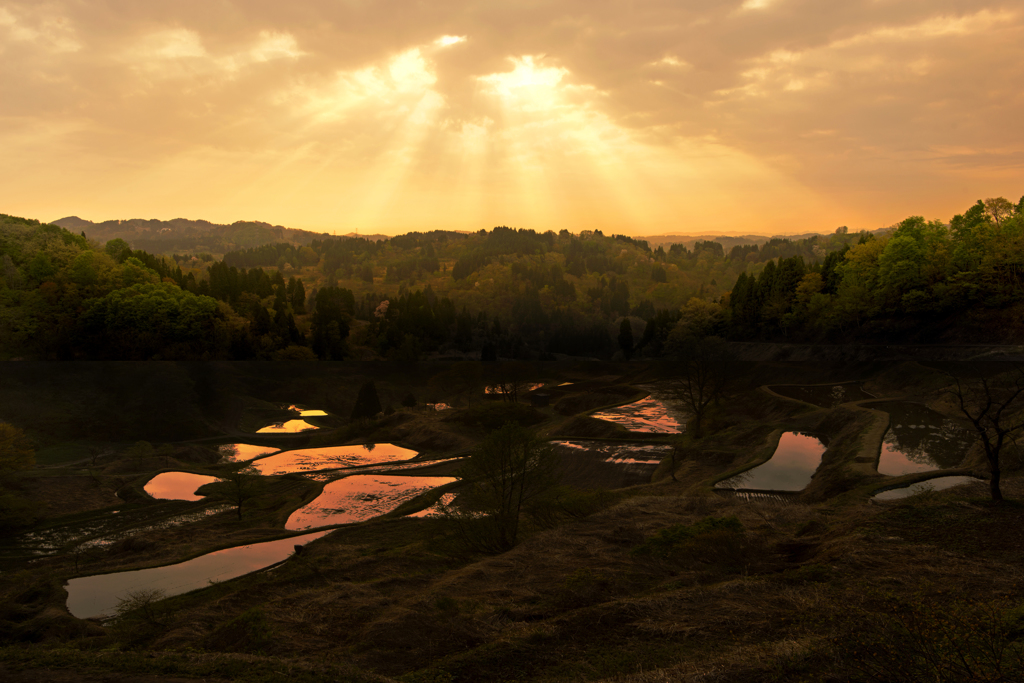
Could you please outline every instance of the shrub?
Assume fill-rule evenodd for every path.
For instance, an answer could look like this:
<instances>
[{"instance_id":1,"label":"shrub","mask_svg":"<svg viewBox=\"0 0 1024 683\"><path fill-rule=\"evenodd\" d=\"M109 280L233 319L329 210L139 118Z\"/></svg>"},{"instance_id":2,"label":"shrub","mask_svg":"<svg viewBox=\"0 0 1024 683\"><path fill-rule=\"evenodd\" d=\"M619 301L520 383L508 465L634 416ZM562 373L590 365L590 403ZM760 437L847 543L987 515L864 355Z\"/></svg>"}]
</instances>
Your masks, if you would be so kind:
<instances>
[{"instance_id":1,"label":"shrub","mask_svg":"<svg viewBox=\"0 0 1024 683\"><path fill-rule=\"evenodd\" d=\"M1024 604L1007 610L999 603L959 600L938 604L930 598L897 599L891 596L884 598L881 611L851 610L846 623L831 644L842 666L843 680L901 683L928 681L947 683L966 681L1017 681L1024 668Z\"/></svg>"},{"instance_id":2,"label":"shrub","mask_svg":"<svg viewBox=\"0 0 1024 683\"><path fill-rule=\"evenodd\" d=\"M267 650L272 644L274 640L272 630L264 612L260 607L254 607L216 628L209 638L208 643L212 649L231 651L258 652Z\"/></svg>"},{"instance_id":3,"label":"shrub","mask_svg":"<svg viewBox=\"0 0 1024 683\"><path fill-rule=\"evenodd\" d=\"M678 524L661 530L632 551L634 556L655 558L683 565L700 564L717 565L726 569L739 569L745 564L748 548L742 523L735 517L717 518L709 517L692 525Z\"/></svg>"}]
</instances>

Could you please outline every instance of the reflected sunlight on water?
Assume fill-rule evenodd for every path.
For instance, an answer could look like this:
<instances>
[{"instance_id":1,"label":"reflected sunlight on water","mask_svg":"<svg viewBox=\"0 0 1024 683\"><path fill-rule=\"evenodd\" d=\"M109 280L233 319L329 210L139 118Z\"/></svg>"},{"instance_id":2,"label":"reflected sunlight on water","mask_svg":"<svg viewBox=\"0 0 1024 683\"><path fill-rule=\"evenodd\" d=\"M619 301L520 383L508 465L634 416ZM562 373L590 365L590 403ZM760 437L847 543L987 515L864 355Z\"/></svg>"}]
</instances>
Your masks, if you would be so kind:
<instances>
[{"instance_id":1,"label":"reflected sunlight on water","mask_svg":"<svg viewBox=\"0 0 1024 683\"><path fill-rule=\"evenodd\" d=\"M363 521L390 512L403 503L430 489L457 481L455 477L428 477L373 475L355 475L327 484L320 496L288 517L286 528L290 530L299 530L329 525Z\"/></svg>"},{"instance_id":2,"label":"reflected sunlight on water","mask_svg":"<svg viewBox=\"0 0 1024 683\"><path fill-rule=\"evenodd\" d=\"M67 606L71 614L81 619L112 614L120 599L135 591L144 590L160 590L168 597L205 587L213 581L223 581L255 571L284 560L293 552L294 548L326 535L329 530L215 551L178 564L132 571L69 579L66 588L68 593Z\"/></svg>"},{"instance_id":3,"label":"reflected sunlight on water","mask_svg":"<svg viewBox=\"0 0 1024 683\"><path fill-rule=\"evenodd\" d=\"M307 472L409 460L417 455L417 451L400 447L390 443L380 443L290 450L253 461L251 466L263 475L277 475L295 472Z\"/></svg>"},{"instance_id":4,"label":"reflected sunlight on water","mask_svg":"<svg viewBox=\"0 0 1024 683\"><path fill-rule=\"evenodd\" d=\"M220 445L218 449L221 455L222 461L233 462L242 462L250 460L260 456L278 452L280 449L276 447L255 445L242 443Z\"/></svg>"},{"instance_id":5,"label":"reflected sunlight on water","mask_svg":"<svg viewBox=\"0 0 1024 683\"><path fill-rule=\"evenodd\" d=\"M946 417L922 404L895 401L866 404L871 408L889 412L891 426L884 437L877 470L881 474L892 476L957 467L964 459L976 439L975 435L960 422Z\"/></svg>"},{"instance_id":6,"label":"reflected sunlight on water","mask_svg":"<svg viewBox=\"0 0 1024 683\"><path fill-rule=\"evenodd\" d=\"M144 490L153 498L167 500L174 500L197 501L204 497L195 493L196 489L202 486L220 480L216 477L182 472L165 472L155 476L144 486Z\"/></svg>"},{"instance_id":7,"label":"reflected sunlight on water","mask_svg":"<svg viewBox=\"0 0 1024 683\"><path fill-rule=\"evenodd\" d=\"M290 420L288 421L275 423L257 430L257 433L294 433L318 429L318 427L302 420Z\"/></svg>"},{"instance_id":8,"label":"reflected sunlight on water","mask_svg":"<svg viewBox=\"0 0 1024 683\"><path fill-rule=\"evenodd\" d=\"M767 462L716 484L714 488L790 491L800 491L809 484L814 473L820 464L822 455L827 448L817 437L793 432L786 432L782 436L772 458Z\"/></svg>"},{"instance_id":9,"label":"reflected sunlight on water","mask_svg":"<svg viewBox=\"0 0 1024 683\"><path fill-rule=\"evenodd\" d=\"M681 433L686 423L686 415L680 408L669 390L657 387L640 387L650 392L649 396L636 402L592 414L592 417L622 425L631 431L645 433Z\"/></svg>"}]
</instances>

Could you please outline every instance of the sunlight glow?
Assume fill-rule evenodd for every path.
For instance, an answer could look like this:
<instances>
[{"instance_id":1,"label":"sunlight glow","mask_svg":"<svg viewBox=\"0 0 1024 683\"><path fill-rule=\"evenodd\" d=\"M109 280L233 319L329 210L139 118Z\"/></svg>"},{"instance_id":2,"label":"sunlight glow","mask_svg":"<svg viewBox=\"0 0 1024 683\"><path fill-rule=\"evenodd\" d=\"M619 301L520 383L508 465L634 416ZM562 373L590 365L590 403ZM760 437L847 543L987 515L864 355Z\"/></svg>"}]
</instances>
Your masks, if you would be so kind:
<instances>
[{"instance_id":1,"label":"sunlight glow","mask_svg":"<svg viewBox=\"0 0 1024 683\"><path fill-rule=\"evenodd\" d=\"M435 41L435 45L442 47L446 47L467 41L465 36L456 36L446 35L439 38Z\"/></svg>"}]
</instances>

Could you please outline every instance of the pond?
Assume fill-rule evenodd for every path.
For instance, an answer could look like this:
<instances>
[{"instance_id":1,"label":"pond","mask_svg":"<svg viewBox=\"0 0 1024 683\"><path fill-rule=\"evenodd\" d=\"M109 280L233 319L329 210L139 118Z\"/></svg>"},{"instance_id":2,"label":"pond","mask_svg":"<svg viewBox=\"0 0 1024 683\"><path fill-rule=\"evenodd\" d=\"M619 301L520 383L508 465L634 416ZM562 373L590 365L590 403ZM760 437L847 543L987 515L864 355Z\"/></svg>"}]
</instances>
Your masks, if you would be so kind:
<instances>
[{"instance_id":1,"label":"pond","mask_svg":"<svg viewBox=\"0 0 1024 683\"><path fill-rule=\"evenodd\" d=\"M813 475L820 464L826 446L816 437L795 432L786 432L782 436L776 449L770 460L752 469L715 484L715 488L777 491L800 491L810 483Z\"/></svg>"},{"instance_id":2,"label":"pond","mask_svg":"<svg viewBox=\"0 0 1024 683\"><path fill-rule=\"evenodd\" d=\"M136 591L160 590L166 598L208 586L212 582L225 581L266 567L286 559L297 545L303 545L330 532L322 531L283 539L234 547L212 552L181 563L139 570L83 577L69 580L66 587L68 593L67 606L72 615L79 618L89 618L111 615L121 599Z\"/></svg>"},{"instance_id":3,"label":"pond","mask_svg":"<svg viewBox=\"0 0 1024 683\"><path fill-rule=\"evenodd\" d=\"M264 446L242 443L228 444L221 445L218 449L220 453L222 462L244 462L265 455L278 452L280 450L278 447Z\"/></svg>"},{"instance_id":4,"label":"pond","mask_svg":"<svg viewBox=\"0 0 1024 683\"><path fill-rule=\"evenodd\" d=\"M875 397L861 389L860 383L854 382L820 385L774 385L767 387L772 391L780 395L799 400L824 408L832 408L842 403L870 399Z\"/></svg>"},{"instance_id":5,"label":"pond","mask_svg":"<svg viewBox=\"0 0 1024 683\"><path fill-rule=\"evenodd\" d=\"M890 428L884 437L877 470L881 474L892 476L957 467L963 461L976 438L973 432L965 428L964 424L946 417L922 404L899 401L866 404L872 409L883 410L890 414Z\"/></svg>"},{"instance_id":6,"label":"pond","mask_svg":"<svg viewBox=\"0 0 1024 683\"><path fill-rule=\"evenodd\" d=\"M968 476L945 476L930 479L902 487L887 490L873 496L871 500L880 501L887 501L896 500L912 496L927 491L938 491L969 483L988 483L983 480Z\"/></svg>"},{"instance_id":7,"label":"pond","mask_svg":"<svg viewBox=\"0 0 1024 683\"><path fill-rule=\"evenodd\" d=\"M618 488L648 483L663 458L671 454L672 446L639 442L609 442L582 440L578 441L552 441L552 446L561 463L564 477L580 488Z\"/></svg>"},{"instance_id":8,"label":"pond","mask_svg":"<svg viewBox=\"0 0 1024 683\"><path fill-rule=\"evenodd\" d=\"M154 499L196 501L200 500L204 497L195 493L196 489L204 485L218 481L217 477L196 474L184 472L165 472L157 475L148 481L143 488Z\"/></svg>"},{"instance_id":9,"label":"pond","mask_svg":"<svg viewBox=\"0 0 1024 683\"><path fill-rule=\"evenodd\" d=\"M443 516L444 512L444 507L451 505L457 495L456 493L444 493L437 502L432 505L417 512L407 515L407 517L416 518L439 517Z\"/></svg>"},{"instance_id":10,"label":"pond","mask_svg":"<svg viewBox=\"0 0 1024 683\"><path fill-rule=\"evenodd\" d=\"M650 392L648 397L632 403L592 414L592 417L622 425L630 431L644 433L665 433L674 434L681 433L688 419L669 389L654 387L639 387Z\"/></svg>"},{"instance_id":11,"label":"pond","mask_svg":"<svg viewBox=\"0 0 1024 683\"><path fill-rule=\"evenodd\" d=\"M358 522L389 513L403 503L430 489L457 481L455 477L426 477L383 475L353 475L327 484L320 496L310 503L296 511L288 519L285 526L290 530L301 530L330 525Z\"/></svg>"},{"instance_id":12,"label":"pond","mask_svg":"<svg viewBox=\"0 0 1024 683\"><path fill-rule=\"evenodd\" d=\"M271 433L275 434L286 433L295 433L318 429L320 428L303 420L289 420L282 422L277 422L257 430L257 433Z\"/></svg>"},{"instance_id":13,"label":"pond","mask_svg":"<svg viewBox=\"0 0 1024 683\"><path fill-rule=\"evenodd\" d=\"M250 465L264 475L278 475L296 472L298 473L409 460L417 455L417 451L400 447L390 443L379 443L290 450L255 460Z\"/></svg>"}]
</instances>

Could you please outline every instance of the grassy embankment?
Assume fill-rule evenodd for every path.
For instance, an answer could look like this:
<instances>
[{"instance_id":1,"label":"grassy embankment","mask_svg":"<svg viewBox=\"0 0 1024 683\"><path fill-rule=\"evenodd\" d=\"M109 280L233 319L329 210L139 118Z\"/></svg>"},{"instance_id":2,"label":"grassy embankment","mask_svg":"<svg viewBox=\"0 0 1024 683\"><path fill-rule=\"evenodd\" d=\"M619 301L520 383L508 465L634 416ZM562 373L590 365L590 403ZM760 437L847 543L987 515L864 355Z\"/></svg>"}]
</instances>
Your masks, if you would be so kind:
<instances>
[{"instance_id":1,"label":"grassy embankment","mask_svg":"<svg viewBox=\"0 0 1024 683\"><path fill-rule=\"evenodd\" d=\"M895 481L873 472L887 415L849 405L825 410L751 387L713 413L706 438L687 442L673 482L663 466L652 484L609 492L567 494L560 509L531 521L522 544L501 556L478 556L462 549L444 520L385 518L337 530L271 572L258 573L154 604L151 614L131 616L126 630L60 617L60 579L69 575L71 557L56 557L10 577L3 594L6 639L23 641L2 650L3 666L46 681L46 669L88 669L137 676L205 677L209 680L583 680L643 683L674 680L917 680L937 677L931 660L955 665L958 646L979 678L1009 664L984 653L1014 640L1020 653L1024 510L1015 500L995 508L986 501L984 483L879 506L866 502L874 491ZM829 446L817 476L801 495L753 503L712 491L711 484L768 458L784 429L821 434ZM500 405L479 403L448 415L409 411L376 423L338 428L346 436L414 442L458 443L465 450L501 416ZM621 376L582 380L543 410L521 412L547 435L615 439L621 432L600 429L584 414L599 407L595 395L627 397ZM160 537L173 554L183 552L187 540L171 534L252 534L279 529L288 508L309 491L287 490L299 480L282 478L278 488L240 524L214 518ZM913 398L942 409L941 377L926 367L870 368L866 389L880 397ZM111 555L87 569L158 564L159 551L142 550L128 563ZM759 368L749 374L752 386L793 376L792 368ZM1024 482L1015 470L1005 479L1008 498L1024 496ZM977 448L964 464L966 471L983 472ZM826 381L814 371L797 379Z\"/></svg>"}]
</instances>

